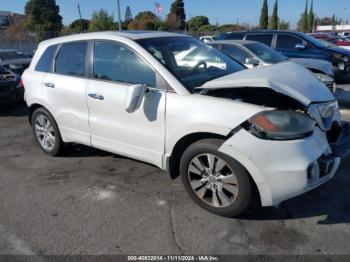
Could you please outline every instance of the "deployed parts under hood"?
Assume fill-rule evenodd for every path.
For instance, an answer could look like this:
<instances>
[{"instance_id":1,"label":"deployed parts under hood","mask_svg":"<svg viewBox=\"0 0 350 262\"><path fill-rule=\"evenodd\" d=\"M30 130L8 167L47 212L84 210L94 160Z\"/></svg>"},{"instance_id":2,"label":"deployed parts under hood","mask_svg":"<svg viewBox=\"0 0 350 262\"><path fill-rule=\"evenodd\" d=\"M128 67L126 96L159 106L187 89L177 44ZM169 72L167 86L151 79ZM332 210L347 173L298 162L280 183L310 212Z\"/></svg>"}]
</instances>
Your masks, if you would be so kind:
<instances>
[{"instance_id":1,"label":"deployed parts under hood","mask_svg":"<svg viewBox=\"0 0 350 262\"><path fill-rule=\"evenodd\" d=\"M233 100L266 107L269 108L276 108L282 110L301 110L306 111L306 107L302 104L296 100L286 95L278 93L271 89L267 88L245 87L240 88L232 88L210 89L206 89L200 90L200 94L222 98L225 98Z\"/></svg>"},{"instance_id":2,"label":"deployed parts under hood","mask_svg":"<svg viewBox=\"0 0 350 262\"><path fill-rule=\"evenodd\" d=\"M293 62L284 62L274 65L244 70L210 81L198 88L201 89L209 89L240 88L245 87L264 88L268 88L292 98L305 106L307 106L314 102L320 102L331 101L335 99L332 94L325 85L320 82L311 72L304 67Z\"/></svg>"}]
</instances>

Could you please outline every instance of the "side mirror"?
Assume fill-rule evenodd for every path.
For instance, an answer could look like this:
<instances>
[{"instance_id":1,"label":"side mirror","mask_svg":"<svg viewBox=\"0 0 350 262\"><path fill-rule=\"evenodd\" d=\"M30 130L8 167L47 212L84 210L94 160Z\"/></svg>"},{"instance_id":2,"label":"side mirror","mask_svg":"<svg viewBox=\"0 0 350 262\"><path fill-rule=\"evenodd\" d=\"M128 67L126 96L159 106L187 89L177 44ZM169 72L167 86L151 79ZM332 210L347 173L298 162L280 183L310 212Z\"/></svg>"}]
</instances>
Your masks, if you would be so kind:
<instances>
[{"instance_id":1,"label":"side mirror","mask_svg":"<svg viewBox=\"0 0 350 262\"><path fill-rule=\"evenodd\" d=\"M134 112L137 108L147 90L147 86L142 84L136 84L138 85L133 85L126 88L125 98L124 103L124 107L127 112L130 113Z\"/></svg>"},{"instance_id":2,"label":"side mirror","mask_svg":"<svg viewBox=\"0 0 350 262\"><path fill-rule=\"evenodd\" d=\"M246 58L245 60L245 64L254 66L255 67L259 65L260 65L260 63L257 59L253 58Z\"/></svg>"},{"instance_id":3,"label":"side mirror","mask_svg":"<svg viewBox=\"0 0 350 262\"><path fill-rule=\"evenodd\" d=\"M295 49L299 50L302 51L300 50L305 50L307 47L305 44L301 43L297 44L296 43Z\"/></svg>"}]
</instances>

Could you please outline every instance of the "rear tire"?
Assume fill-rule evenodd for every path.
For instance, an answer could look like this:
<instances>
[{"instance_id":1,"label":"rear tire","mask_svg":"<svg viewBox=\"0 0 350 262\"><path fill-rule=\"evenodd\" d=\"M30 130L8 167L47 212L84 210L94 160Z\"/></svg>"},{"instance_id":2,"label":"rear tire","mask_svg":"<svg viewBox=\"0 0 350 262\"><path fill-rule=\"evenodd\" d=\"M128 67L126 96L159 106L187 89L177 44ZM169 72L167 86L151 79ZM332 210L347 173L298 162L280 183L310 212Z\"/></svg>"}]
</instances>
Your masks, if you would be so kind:
<instances>
[{"instance_id":1,"label":"rear tire","mask_svg":"<svg viewBox=\"0 0 350 262\"><path fill-rule=\"evenodd\" d=\"M55 120L49 112L45 109L41 107L35 110L32 115L31 120L33 134L36 141L41 150L48 154L52 156L56 156L63 152L64 145L58 127Z\"/></svg>"},{"instance_id":2,"label":"rear tire","mask_svg":"<svg viewBox=\"0 0 350 262\"><path fill-rule=\"evenodd\" d=\"M248 209L251 203L252 195L252 188L249 175L245 168L233 158L219 151L219 147L223 144L224 140L218 139L204 139L194 143L187 148L181 158L180 165L180 174L186 190L190 196L198 205L207 210L218 215L226 217L235 217L241 214Z\"/></svg>"}]
</instances>

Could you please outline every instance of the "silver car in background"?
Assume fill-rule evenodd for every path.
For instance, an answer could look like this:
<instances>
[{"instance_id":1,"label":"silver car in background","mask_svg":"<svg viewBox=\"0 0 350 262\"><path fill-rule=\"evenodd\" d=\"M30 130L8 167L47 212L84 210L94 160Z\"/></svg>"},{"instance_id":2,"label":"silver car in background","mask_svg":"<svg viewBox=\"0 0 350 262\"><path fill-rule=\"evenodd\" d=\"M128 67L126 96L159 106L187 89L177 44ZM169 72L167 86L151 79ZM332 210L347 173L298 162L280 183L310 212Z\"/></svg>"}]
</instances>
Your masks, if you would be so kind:
<instances>
[{"instance_id":1,"label":"silver car in background","mask_svg":"<svg viewBox=\"0 0 350 262\"><path fill-rule=\"evenodd\" d=\"M317 78L329 88L332 92L336 92L336 84L334 78L334 73L331 62L317 59L299 58L289 58L267 46L259 42L244 40L226 40L224 41L218 41L207 43L210 45L215 47L227 55L248 67L249 68L267 66L287 61L291 61L301 65L312 71Z\"/></svg>"}]
</instances>

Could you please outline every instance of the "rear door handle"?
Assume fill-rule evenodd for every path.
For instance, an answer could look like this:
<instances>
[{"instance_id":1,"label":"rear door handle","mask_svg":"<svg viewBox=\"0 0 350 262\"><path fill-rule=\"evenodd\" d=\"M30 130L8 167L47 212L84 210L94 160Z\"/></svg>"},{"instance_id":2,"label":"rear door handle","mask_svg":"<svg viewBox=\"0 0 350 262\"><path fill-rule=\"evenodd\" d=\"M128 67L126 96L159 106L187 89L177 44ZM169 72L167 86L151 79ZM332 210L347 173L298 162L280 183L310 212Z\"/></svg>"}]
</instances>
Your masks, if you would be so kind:
<instances>
[{"instance_id":1,"label":"rear door handle","mask_svg":"<svg viewBox=\"0 0 350 262\"><path fill-rule=\"evenodd\" d=\"M55 85L52 83L46 83L44 84L46 87L55 88Z\"/></svg>"},{"instance_id":2,"label":"rear door handle","mask_svg":"<svg viewBox=\"0 0 350 262\"><path fill-rule=\"evenodd\" d=\"M89 94L88 95L88 96L94 99L100 100L104 100L104 97L101 95L97 93L91 93Z\"/></svg>"}]
</instances>

